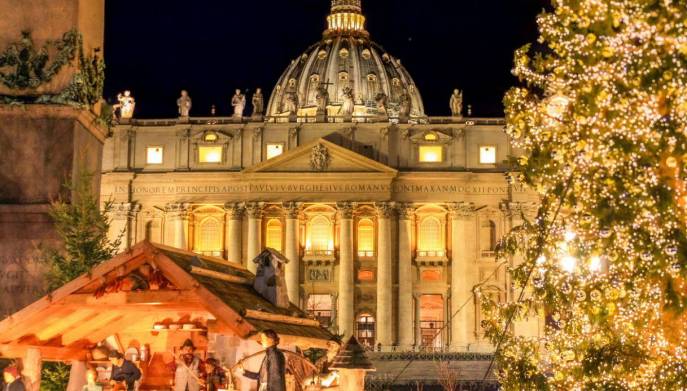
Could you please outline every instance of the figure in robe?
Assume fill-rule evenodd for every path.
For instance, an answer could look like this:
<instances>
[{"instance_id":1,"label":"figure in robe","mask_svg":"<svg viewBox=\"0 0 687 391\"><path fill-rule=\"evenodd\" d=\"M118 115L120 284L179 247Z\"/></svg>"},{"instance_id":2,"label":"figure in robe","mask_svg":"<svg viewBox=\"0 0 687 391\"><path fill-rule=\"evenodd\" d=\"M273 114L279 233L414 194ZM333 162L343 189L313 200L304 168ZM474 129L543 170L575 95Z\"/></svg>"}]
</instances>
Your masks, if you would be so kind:
<instances>
[{"instance_id":1,"label":"figure in robe","mask_svg":"<svg viewBox=\"0 0 687 391\"><path fill-rule=\"evenodd\" d=\"M457 89L455 89L450 99L450 107L452 114L452 116L457 117L461 117L463 108L463 92Z\"/></svg>"},{"instance_id":2,"label":"figure in robe","mask_svg":"<svg viewBox=\"0 0 687 391\"><path fill-rule=\"evenodd\" d=\"M113 105L114 113L119 112L119 118L127 120L133 118L136 103L134 98L129 90L125 90L123 94L121 93L117 94L117 99L118 103Z\"/></svg>"},{"instance_id":3,"label":"figure in robe","mask_svg":"<svg viewBox=\"0 0 687 391\"><path fill-rule=\"evenodd\" d=\"M326 114L326 109L329 103L329 94L328 90L325 85L320 84L317 89L316 99L317 103L317 112L320 114Z\"/></svg>"},{"instance_id":4,"label":"figure in robe","mask_svg":"<svg viewBox=\"0 0 687 391\"><path fill-rule=\"evenodd\" d=\"M181 90L181 96L178 98L177 103L179 115L181 117L189 117L192 105L192 101L186 90Z\"/></svg>"},{"instance_id":5,"label":"figure in robe","mask_svg":"<svg viewBox=\"0 0 687 391\"><path fill-rule=\"evenodd\" d=\"M290 114L291 115L295 115L297 112L298 99L296 93L294 92L287 92L284 97L284 111Z\"/></svg>"},{"instance_id":6,"label":"figure in robe","mask_svg":"<svg viewBox=\"0 0 687 391\"><path fill-rule=\"evenodd\" d=\"M266 350L264 359L258 372L253 372L245 370L241 365L237 369L244 377L258 381L258 391L286 391L286 362L285 355L278 348L279 338L276 332L272 330L265 330L260 335L260 340L261 344Z\"/></svg>"},{"instance_id":7,"label":"figure in robe","mask_svg":"<svg viewBox=\"0 0 687 391\"><path fill-rule=\"evenodd\" d=\"M243 118L243 114L245 109L246 103L246 96L242 93L240 89L236 89L235 94L232 98L232 102L231 103L234 111L233 113L233 117L238 118Z\"/></svg>"},{"instance_id":8,"label":"figure in robe","mask_svg":"<svg viewBox=\"0 0 687 391\"><path fill-rule=\"evenodd\" d=\"M399 101L399 117L406 118L410 116L412 105L411 97L407 89L404 89Z\"/></svg>"},{"instance_id":9,"label":"figure in robe","mask_svg":"<svg viewBox=\"0 0 687 391\"><path fill-rule=\"evenodd\" d=\"M340 109L339 113L345 116L349 116L353 114L354 110L354 96L352 88L346 86L343 93L343 103Z\"/></svg>"},{"instance_id":10,"label":"figure in robe","mask_svg":"<svg viewBox=\"0 0 687 391\"><path fill-rule=\"evenodd\" d=\"M387 113L387 107L388 97L385 93L381 92L375 96L376 106L377 104L377 110L379 115L386 115Z\"/></svg>"},{"instance_id":11,"label":"figure in robe","mask_svg":"<svg viewBox=\"0 0 687 391\"><path fill-rule=\"evenodd\" d=\"M264 100L261 88L257 88L256 91L252 97L253 112L252 116L262 116L264 112Z\"/></svg>"}]
</instances>

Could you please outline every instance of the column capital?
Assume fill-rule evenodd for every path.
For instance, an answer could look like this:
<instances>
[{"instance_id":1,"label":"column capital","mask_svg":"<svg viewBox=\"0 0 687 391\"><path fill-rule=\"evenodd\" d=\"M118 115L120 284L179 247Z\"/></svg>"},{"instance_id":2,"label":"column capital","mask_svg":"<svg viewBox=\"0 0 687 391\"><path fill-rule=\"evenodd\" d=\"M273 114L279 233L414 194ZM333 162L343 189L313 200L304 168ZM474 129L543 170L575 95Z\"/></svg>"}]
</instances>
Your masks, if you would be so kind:
<instances>
[{"instance_id":1,"label":"column capital","mask_svg":"<svg viewBox=\"0 0 687 391\"><path fill-rule=\"evenodd\" d=\"M298 219L302 207L302 203L296 202L284 202L282 205L283 210L284 208L286 218L289 219Z\"/></svg>"},{"instance_id":2,"label":"column capital","mask_svg":"<svg viewBox=\"0 0 687 391\"><path fill-rule=\"evenodd\" d=\"M250 202L245 205L245 209L247 214L249 218L254 219L260 219L262 218L264 203L260 202Z\"/></svg>"},{"instance_id":3,"label":"column capital","mask_svg":"<svg viewBox=\"0 0 687 391\"><path fill-rule=\"evenodd\" d=\"M137 203L134 202L130 203L112 203L110 206L110 213L113 219L121 220L125 220L130 218L134 218L141 210L141 205Z\"/></svg>"},{"instance_id":4,"label":"column capital","mask_svg":"<svg viewBox=\"0 0 687 391\"><path fill-rule=\"evenodd\" d=\"M389 219L393 215L395 207L395 204L392 202L381 202L379 203L375 203L375 207L377 211L379 219Z\"/></svg>"},{"instance_id":5,"label":"column capital","mask_svg":"<svg viewBox=\"0 0 687 391\"><path fill-rule=\"evenodd\" d=\"M183 219L187 219L191 211L191 203L169 203L165 205L165 212L169 217Z\"/></svg>"},{"instance_id":6,"label":"column capital","mask_svg":"<svg viewBox=\"0 0 687 391\"><path fill-rule=\"evenodd\" d=\"M243 203L235 202L229 202L224 205L225 211L229 220L241 220L243 216L244 211L244 207Z\"/></svg>"},{"instance_id":7,"label":"column capital","mask_svg":"<svg viewBox=\"0 0 687 391\"><path fill-rule=\"evenodd\" d=\"M416 208L411 205L412 204L405 203L401 203L397 205L397 209L399 220L411 220L413 219Z\"/></svg>"},{"instance_id":8,"label":"column capital","mask_svg":"<svg viewBox=\"0 0 687 391\"><path fill-rule=\"evenodd\" d=\"M341 219L352 219L353 215L353 212L356 206L356 204L351 202L337 202L336 205Z\"/></svg>"},{"instance_id":9,"label":"column capital","mask_svg":"<svg viewBox=\"0 0 687 391\"><path fill-rule=\"evenodd\" d=\"M474 203L460 202L456 202L454 203L450 203L448 206L449 213L451 218L455 220L459 220L468 219L472 217L476 214L476 209Z\"/></svg>"}]
</instances>

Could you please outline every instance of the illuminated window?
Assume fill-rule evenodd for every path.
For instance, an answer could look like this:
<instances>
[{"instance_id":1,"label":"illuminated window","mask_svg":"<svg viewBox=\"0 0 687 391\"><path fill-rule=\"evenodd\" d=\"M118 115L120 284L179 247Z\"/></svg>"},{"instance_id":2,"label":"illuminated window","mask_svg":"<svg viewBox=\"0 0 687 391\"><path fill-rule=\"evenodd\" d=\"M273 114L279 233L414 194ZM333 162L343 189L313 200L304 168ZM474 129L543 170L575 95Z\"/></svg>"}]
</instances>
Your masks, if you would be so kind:
<instances>
[{"instance_id":1,"label":"illuminated window","mask_svg":"<svg viewBox=\"0 0 687 391\"><path fill-rule=\"evenodd\" d=\"M372 315L368 314L363 314L358 317L357 322L357 338L360 343L364 346L371 348L374 346L375 340L375 319Z\"/></svg>"},{"instance_id":2,"label":"illuminated window","mask_svg":"<svg viewBox=\"0 0 687 391\"><path fill-rule=\"evenodd\" d=\"M199 163L221 163L222 159L223 147L221 146L199 146Z\"/></svg>"},{"instance_id":3,"label":"illuminated window","mask_svg":"<svg viewBox=\"0 0 687 391\"><path fill-rule=\"evenodd\" d=\"M442 224L439 218L430 215L422 220L419 227L418 244L418 255L421 257L443 257L445 254L445 250Z\"/></svg>"},{"instance_id":4,"label":"illuminated window","mask_svg":"<svg viewBox=\"0 0 687 391\"><path fill-rule=\"evenodd\" d=\"M480 164L495 164L496 162L496 147L494 146L483 146L481 147L480 148Z\"/></svg>"},{"instance_id":5,"label":"illuminated window","mask_svg":"<svg viewBox=\"0 0 687 391\"><path fill-rule=\"evenodd\" d=\"M267 223L266 230L266 246L280 252L282 251L282 224L280 220L276 219L272 219Z\"/></svg>"},{"instance_id":6,"label":"illuminated window","mask_svg":"<svg viewBox=\"0 0 687 391\"><path fill-rule=\"evenodd\" d=\"M375 275L374 271L370 270L362 269L364 270L359 270L358 275L358 280L362 282L374 282L375 280Z\"/></svg>"},{"instance_id":7,"label":"illuminated window","mask_svg":"<svg viewBox=\"0 0 687 391\"><path fill-rule=\"evenodd\" d=\"M374 224L372 220L368 219L361 219L358 224L358 255L361 257L374 257Z\"/></svg>"},{"instance_id":8,"label":"illuminated window","mask_svg":"<svg viewBox=\"0 0 687 391\"><path fill-rule=\"evenodd\" d=\"M308 223L308 233L306 241L306 252L310 255L332 255L334 250L333 235L333 229L331 221L327 217L319 215L321 216L316 216Z\"/></svg>"},{"instance_id":9,"label":"illuminated window","mask_svg":"<svg viewBox=\"0 0 687 391\"><path fill-rule=\"evenodd\" d=\"M440 269L430 269L426 270L423 270L420 277L421 281L434 282L442 281L442 273Z\"/></svg>"},{"instance_id":10,"label":"illuminated window","mask_svg":"<svg viewBox=\"0 0 687 391\"><path fill-rule=\"evenodd\" d=\"M284 145L282 144L267 144L266 151L267 159L271 159L278 156L282 155L284 151Z\"/></svg>"},{"instance_id":11,"label":"illuminated window","mask_svg":"<svg viewBox=\"0 0 687 391\"><path fill-rule=\"evenodd\" d=\"M423 347L440 349L443 345L442 336L444 313L444 301L442 295L422 295L420 298L420 322L421 342Z\"/></svg>"},{"instance_id":12,"label":"illuminated window","mask_svg":"<svg viewBox=\"0 0 687 391\"><path fill-rule=\"evenodd\" d=\"M313 294L308 297L306 311L312 315L321 323L323 327L331 327L333 304L332 296L327 294Z\"/></svg>"},{"instance_id":13,"label":"illuminated window","mask_svg":"<svg viewBox=\"0 0 687 391\"><path fill-rule=\"evenodd\" d=\"M222 247L222 224L217 217L206 217L196 227L197 232L196 235L196 246L195 251L204 255L215 256L221 256L223 251Z\"/></svg>"},{"instance_id":14,"label":"illuminated window","mask_svg":"<svg viewBox=\"0 0 687 391\"><path fill-rule=\"evenodd\" d=\"M425 163L438 163L443 161L443 147L434 145L429 145L425 146L419 146L419 161Z\"/></svg>"},{"instance_id":15,"label":"illuminated window","mask_svg":"<svg viewBox=\"0 0 687 391\"><path fill-rule=\"evenodd\" d=\"M150 165L155 164L162 164L163 162L163 148L161 147L154 146L152 147L147 147L146 162L146 163Z\"/></svg>"}]
</instances>

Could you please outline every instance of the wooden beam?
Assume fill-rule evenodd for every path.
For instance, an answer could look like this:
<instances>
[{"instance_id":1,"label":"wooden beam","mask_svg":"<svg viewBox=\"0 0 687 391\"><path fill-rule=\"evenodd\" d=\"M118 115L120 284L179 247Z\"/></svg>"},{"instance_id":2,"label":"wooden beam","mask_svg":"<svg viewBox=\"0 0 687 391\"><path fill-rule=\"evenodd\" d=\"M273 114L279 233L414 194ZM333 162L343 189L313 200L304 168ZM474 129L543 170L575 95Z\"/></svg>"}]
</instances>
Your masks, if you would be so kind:
<instances>
[{"instance_id":1,"label":"wooden beam","mask_svg":"<svg viewBox=\"0 0 687 391\"><path fill-rule=\"evenodd\" d=\"M79 340L87 340L93 343L100 342L89 339L90 335L95 332L106 332L107 335L114 334L118 328L121 328L121 324L116 323L124 317L124 314L114 311L110 312L107 312L103 315L97 317L89 322L85 322L81 325L73 328L62 335L62 342L64 346L68 346Z\"/></svg>"},{"instance_id":2,"label":"wooden beam","mask_svg":"<svg viewBox=\"0 0 687 391\"><path fill-rule=\"evenodd\" d=\"M171 303L175 304L184 303L200 303L198 296L191 290L162 290L154 291L150 290L149 291L119 292L106 294L99 298L90 293L80 294L72 294L55 303L57 305L76 305L97 306L104 308L115 305L148 305L153 306Z\"/></svg>"},{"instance_id":3,"label":"wooden beam","mask_svg":"<svg viewBox=\"0 0 687 391\"><path fill-rule=\"evenodd\" d=\"M31 345L5 344L0 346L0 357L7 358L20 358L24 357L28 349L33 348L40 350L41 354L41 359L44 361L59 361L82 360L86 360L89 353L88 351L81 348L69 348L61 346L41 346Z\"/></svg>"},{"instance_id":4,"label":"wooden beam","mask_svg":"<svg viewBox=\"0 0 687 391\"><path fill-rule=\"evenodd\" d=\"M41 329L35 333L37 338L42 341L47 341L59 335L67 329L78 323L86 321L94 315L93 311L86 309L82 309L70 310L68 307L66 310L72 312L63 316L48 317L44 322L40 322Z\"/></svg>"},{"instance_id":5,"label":"wooden beam","mask_svg":"<svg viewBox=\"0 0 687 391\"><path fill-rule=\"evenodd\" d=\"M208 277L228 282L240 284L245 285L252 285L253 281L245 278L231 275L210 270L202 268L196 266L192 266L191 273L194 274Z\"/></svg>"},{"instance_id":6,"label":"wooden beam","mask_svg":"<svg viewBox=\"0 0 687 391\"><path fill-rule=\"evenodd\" d=\"M27 391L39 391L40 389L42 365L42 357L41 350L34 347L29 347L26 351L22 361L22 376L26 390Z\"/></svg>"}]
</instances>

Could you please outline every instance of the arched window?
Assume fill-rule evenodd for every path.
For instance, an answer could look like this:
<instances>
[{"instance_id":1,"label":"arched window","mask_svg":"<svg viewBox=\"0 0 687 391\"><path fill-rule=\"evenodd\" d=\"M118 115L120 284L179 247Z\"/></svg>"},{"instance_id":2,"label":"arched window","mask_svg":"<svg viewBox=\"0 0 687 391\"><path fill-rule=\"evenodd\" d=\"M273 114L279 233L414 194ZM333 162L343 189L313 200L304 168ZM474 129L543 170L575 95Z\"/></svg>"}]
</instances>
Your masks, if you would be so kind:
<instances>
[{"instance_id":1,"label":"arched window","mask_svg":"<svg viewBox=\"0 0 687 391\"><path fill-rule=\"evenodd\" d=\"M368 314L361 314L357 320L357 338L360 343L364 346L370 348L374 348L375 338L375 319L372 315Z\"/></svg>"},{"instance_id":2,"label":"arched window","mask_svg":"<svg viewBox=\"0 0 687 391\"><path fill-rule=\"evenodd\" d=\"M196 252L206 255L221 257L223 252L222 245L222 223L215 217L206 217L196 226L196 235L195 248Z\"/></svg>"},{"instance_id":3,"label":"arched window","mask_svg":"<svg viewBox=\"0 0 687 391\"><path fill-rule=\"evenodd\" d=\"M358 236L357 240L358 248L358 253L359 257L372 257L375 255L374 248L374 224L372 220L367 218L365 219L361 219L358 223L358 230L357 228Z\"/></svg>"},{"instance_id":4,"label":"arched window","mask_svg":"<svg viewBox=\"0 0 687 391\"><path fill-rule=\"evenodd\" d=\"M428 216L421 221L418 234L418 255L422 257L443 257L445 254L445 250L443 230L443 226L441 220L434 216Z\"/></svg>"},{"instance_id":5,"label":"arched window","mask_svg":"<svg viewBox=\"0 0 687 391\"><path fill-rule=\"evenodd\" d=\"M268 247L281 252L283 251L282 246L282 222L278 219L270 219L267 224L266 229L266 247Z\"/></svg>"},{"instance_id":6,"label":"arched window","mask_svg":"<svg viewBox=\"0 0 687 391\"><path fill-rule=\"evenodd\" d=\"M325 216L320 215L312 218L309 223L306 244L306 252L310 255L332 255L334 250L333 233L333 229L332 222Z\"/></svg>"},{"instance_id":7,"label":"arched window","mask_svg":"<svg viewBox=\"0 0 687 391\"><path fill-rule=\"evenodd\" d=\"M493 257L496 245L496 226L494 222L490 220L486 220L481 223L480 230L480 244L482 255L482 257Z\"/></svg>"}]
</instances>

